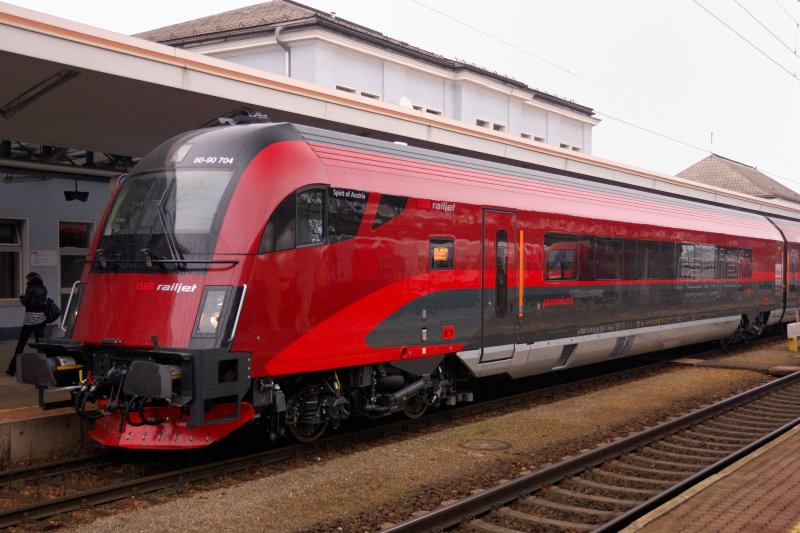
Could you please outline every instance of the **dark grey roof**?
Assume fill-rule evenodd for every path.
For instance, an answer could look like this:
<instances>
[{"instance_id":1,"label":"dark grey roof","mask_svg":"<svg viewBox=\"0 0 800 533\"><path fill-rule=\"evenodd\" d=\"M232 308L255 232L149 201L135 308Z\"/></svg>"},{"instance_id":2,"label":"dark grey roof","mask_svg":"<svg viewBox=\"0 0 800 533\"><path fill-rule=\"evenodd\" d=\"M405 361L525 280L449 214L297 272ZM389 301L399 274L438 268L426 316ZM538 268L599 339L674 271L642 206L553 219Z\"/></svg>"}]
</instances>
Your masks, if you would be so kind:
<instances>
[{"instance_id":1,"label":"dark grey roof","mask_svg":"<svg viewBox=\"0 0 800 533\"><path fill-rule=\"evenodd\" d=\"M733 191L763 198L780 198L800 203L800 195L792 190L760 172L755 168L718 155L713 154L677 174L678 177Z\"/></svg>"},{"instance_id":2,"label":"dark grey roof","mask_svg":"<svg viewBox=\"0 0 800 533\"><path fill-rule=\"evenodd\" d=\"M591 117L594 113L593 109L532 88L512 78L466 63L449 59L386 36L379 32L290 0L273 0L270 1L140 33L136 37L177 47L203 43L215 39L233 40L273 34L277 27L283 27L282 33L311 26L326 28L353 38L381 46L453 71L467 70L531 92L538 99Z\"/></svg>"}]
</instances>

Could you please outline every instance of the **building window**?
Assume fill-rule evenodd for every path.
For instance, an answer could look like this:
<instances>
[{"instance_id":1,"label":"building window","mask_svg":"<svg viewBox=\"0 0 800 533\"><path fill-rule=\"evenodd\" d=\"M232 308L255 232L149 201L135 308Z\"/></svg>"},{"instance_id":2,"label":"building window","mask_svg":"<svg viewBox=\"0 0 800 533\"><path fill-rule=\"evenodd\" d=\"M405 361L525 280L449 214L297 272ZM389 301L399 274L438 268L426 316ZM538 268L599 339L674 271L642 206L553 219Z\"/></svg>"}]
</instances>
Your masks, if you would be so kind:
<instances>
[{"instance_id":1,"label":"building window","mask_svg":"<svg viewBox=\"0 0 800 533\"><path fill-rule=\"evenodd\" d=\"M491 125L492 124L488 121L480 119L476 119L476 125L480 127L489 128Z\"/></svg>"},{"instance_id":2,"label":"building window","mask_svg":"<svg viewBox=\"0 0 800 533\"><path fill-rule=\"evenodd\" d=\"M570 149L570 144L560 143L560 148L565 149Z\"/></svg>"},{"instance_id":3,"label":"building window","mask_svg":"<svg viewBox=\"0 0 800 533\"><path fill-rule=\"evenodd\" d=\"M90 222L59 222L59 259L60 273L59 288L61 304L61 308L65 310L74 282L79 281L85 262L93 232L94 224Z\"/></svg>"},{"instance_id":4,"label":"building window","mask_svg":"<svg viewBox=\"0 0 800 533\"><path fill-rule=\"evenodd\" d=\"M22 221L0 219L0 299L16 299L22 291L22 261L23 253L22 230Z\"/></svg>"},{"instance_id":5,"label":"building window","mask_svg":"<svg viewBox=\"0 0 800 533\"><path fill-rule=\"evenodd\" d=\"M525 133L521 133L521 137L528 140L532 139L532 136L529 134Z\"/></svg>"},{"instance_id":6,"label":"building window","mask_svg":"<svg viewBox=\"0 0 800 533\"><path fill-rule=\"evenodd\" d=\"M432 114L437 116L441 116L443 114L442 111L434 109L428 108L426 110L427 113Z\"/></svg>"},{"instance_id":7,"label":"building window","mask_svg":"<svg viewBox=\"0 0 800 533\"><path fill-rule=\"evenodd\" d=\"M576 152L580 152L582 151L581 147L573 146L572 145L571 149Z\"/></svg>"},{"instance_id":8,"label":"building window","mask_svg":"<svg viewBox=\"0 0 800 533\"><path fill-rule=\"evenodd\" d=\"M380 100L381 98L380 96L376 94L363 91L359 94L361 94L361 96L366 97L372 99Z\"/></svg>"},{"instance_id":9,"label":"building window","mask_svg":"<svg viewBox=\"0 0 800 533\"><path fill-rule=\"evenodd\" d=\"M336 85L336 89L342 91L353 94L357 94L357 93L356 89L341 85Z\"/></svg>"},{"instance_id":10,"label":"building window","mask_svg":"<svg viewBox=\"0 0 800 533\"><path fill-rule=\"evenodd\" d=\"M543 137L534 136L534 139L535 141L544 143L545 142L545 138Z\"/></svg>"},{"instance_id":11,"label":"building window","mask_svg":"<svg viewBox=\"0 0 800 533\"><path fill-rule=\"evenodd\" d=\"M495 123L492 127L494 131L501 132L505 132L506 130L506 126L504 125Z\"/></svg>"}]
</instances>

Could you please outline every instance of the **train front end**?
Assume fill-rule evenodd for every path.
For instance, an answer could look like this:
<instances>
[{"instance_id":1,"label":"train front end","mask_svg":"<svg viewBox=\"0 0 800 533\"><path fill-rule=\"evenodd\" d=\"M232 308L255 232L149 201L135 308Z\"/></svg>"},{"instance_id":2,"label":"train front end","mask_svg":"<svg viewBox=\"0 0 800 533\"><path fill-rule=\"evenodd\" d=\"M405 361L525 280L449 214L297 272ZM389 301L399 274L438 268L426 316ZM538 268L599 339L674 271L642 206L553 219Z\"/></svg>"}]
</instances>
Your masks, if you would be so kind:
<instances>
[{"instance_id":1,"label":"train front end","mask_svg":"<svg viewBox=\"0 0 800 533\"><path fill-rule=\"evenodd\" d=\"M270 205L270 148L279 143L302 150L303 143L280 143L297 138L295 129L285 124L251 124L196 131L174 138L144 158L123 182L107 211L79 282L75 287L63 320L64 338L38 344L38 353L26 353L20 358L18 380L43 388L71 385L75 408L82 417L95 421L88 435L105 446L148 449L180 449L207 446L254 419L257 409L267 409L278 400L274 390L254 390L250 353L232 350L245 299L252 260Z\"/></svg>"}]
</instances>

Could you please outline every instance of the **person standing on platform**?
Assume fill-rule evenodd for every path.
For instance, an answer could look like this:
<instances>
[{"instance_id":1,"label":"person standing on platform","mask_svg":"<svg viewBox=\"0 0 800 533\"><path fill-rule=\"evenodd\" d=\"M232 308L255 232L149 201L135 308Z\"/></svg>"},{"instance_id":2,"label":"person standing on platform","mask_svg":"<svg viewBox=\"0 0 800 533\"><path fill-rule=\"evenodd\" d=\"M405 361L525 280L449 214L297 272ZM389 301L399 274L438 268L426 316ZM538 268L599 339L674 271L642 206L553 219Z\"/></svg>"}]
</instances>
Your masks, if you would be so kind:
<instances>
[{"instance_id":1,"label":"person standing on platform","mask_svg":"<svg viewBox=\"0 0 800 533\"><path fill-rule=\"evenodd\" d=\"M27 286L24 294L20 296L20 301L25 307L25 315L22 328L20 333L20 337L13 356L10 362L6 373L13 376L16 372L16 357L23 352L32 332L37 343L44 335L44 331L46 323L45 310L48 294L41 277L37 272L30 272L26 277Z\"/></svg>"}]
</instances>

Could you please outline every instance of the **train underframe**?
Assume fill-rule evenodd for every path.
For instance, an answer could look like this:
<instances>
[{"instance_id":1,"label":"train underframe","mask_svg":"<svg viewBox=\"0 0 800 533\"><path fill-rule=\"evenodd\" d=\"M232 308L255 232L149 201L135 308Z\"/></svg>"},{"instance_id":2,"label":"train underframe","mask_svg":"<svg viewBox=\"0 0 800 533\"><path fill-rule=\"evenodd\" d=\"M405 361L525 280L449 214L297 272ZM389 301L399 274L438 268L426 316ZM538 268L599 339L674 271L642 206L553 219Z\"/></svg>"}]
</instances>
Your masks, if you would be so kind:
<instances>
[{"instance_id":1,"label":"train underframe","mask_svg":"<svg viewBox=\"0 0 800 533\"><path fill-rule=\"evenodd\" d=\"M177 449L207 446L249 423L258 424L273 441L287 433L302 442L313 442L329 428L337 428L342 421L350 417L379 418L399 413L411 418L420 417L429 407L472 400L472 393L463 391L471 379L471 373L455 354L387 362L278 377L252 377L250 354L217 349L201 350L131 350L110 346L83 346L67 341L37 345L39 352L22 354L18 363L20 380L43 389L65 386L72 387L73 405L80 416L95 423L88 435L103 445L130 448ZM734 334L722 340L724 345L759 337L768 325L769 313L756 313L751 321L744 314Z\"/></svg>"},{"instance_id":2,"label":"train underframe","mask_svg":"<svg viewBox=\"0 0 800 533\"><path fill-rule=\"evenodd\" d=\"M456 383L467 380L467 371L453 358L443 356L412 361L389 362L281 377L250 377L250 354L220 350L187 351L153 350L130 350L102 347L82 347L63 344L38 346L40 353L25 353L20 359L20 377L25 382L43 388L71 386L74 408L81 417L94 423L89 435L103 445L132 448L179 449L207 446L249 423L258 424L272 440L288 433L301 442L312 442L348 417L382 418L399 412L410 418L418 418L431 406L472 400L472 393L457 391Z\"/></svg>"}]
</instances>

